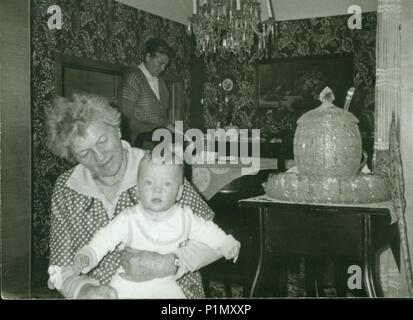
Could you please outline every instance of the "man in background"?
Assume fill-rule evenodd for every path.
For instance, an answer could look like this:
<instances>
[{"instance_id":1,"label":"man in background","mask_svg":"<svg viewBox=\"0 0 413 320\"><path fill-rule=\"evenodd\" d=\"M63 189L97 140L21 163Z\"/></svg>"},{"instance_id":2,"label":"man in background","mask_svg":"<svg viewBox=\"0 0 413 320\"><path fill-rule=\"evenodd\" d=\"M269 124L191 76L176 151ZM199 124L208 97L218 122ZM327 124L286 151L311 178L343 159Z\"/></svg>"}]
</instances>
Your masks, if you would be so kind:
<instances>
[{"instance_id":1,"label":"man in background","mask_svg":"<svg viewBox=\"0 0 413 320\"><path fill-rule=\"evenodd\" d=\"M172 50L166 42L160 39L152 38L144 43L143 61L139 66L128 70L123 77L119 92L120 111L127 120L124 125L127 132L127 139L136 147L147 149L153 148L152 137L152 133L155 129L168 126L167 113L169 105L169 92L165 82L159 77L165 70L172 56Z\"/></svg>"}]
</instances>

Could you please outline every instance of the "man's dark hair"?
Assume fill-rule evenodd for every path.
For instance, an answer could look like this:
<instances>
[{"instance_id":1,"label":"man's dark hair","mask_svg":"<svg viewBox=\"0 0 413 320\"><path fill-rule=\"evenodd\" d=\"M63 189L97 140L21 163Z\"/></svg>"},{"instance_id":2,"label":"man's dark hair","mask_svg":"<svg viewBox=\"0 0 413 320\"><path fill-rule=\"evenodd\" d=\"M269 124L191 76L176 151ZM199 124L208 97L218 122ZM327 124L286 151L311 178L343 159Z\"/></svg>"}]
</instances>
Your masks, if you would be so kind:
<instances>
[{"instance_id":1,"label":"man's dark hair","mask_svg":"<svg viewBox=\"0 0 413 320\"><path fill-rule=\"evenodd\" d=\"M157 53L159 54L163 54L167 55L169 59L171 59L173 54L171 47L167 44L164 40L156 38L152 38L148 40L147 40L144 45L144 55L145 57L148 53L152 56L156 55Z\"/></svg>"}]
</instances>

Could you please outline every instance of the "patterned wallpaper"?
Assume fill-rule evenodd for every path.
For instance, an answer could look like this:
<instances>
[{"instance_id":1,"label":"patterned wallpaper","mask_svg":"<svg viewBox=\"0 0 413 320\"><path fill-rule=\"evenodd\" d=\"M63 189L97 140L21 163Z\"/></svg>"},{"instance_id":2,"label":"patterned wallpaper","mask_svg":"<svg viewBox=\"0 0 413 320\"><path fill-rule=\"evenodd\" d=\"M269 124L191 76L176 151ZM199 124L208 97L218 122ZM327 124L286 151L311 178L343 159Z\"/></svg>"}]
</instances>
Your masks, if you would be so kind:
<instances>
[{"instance_id":1,"label":"patterned wallpaper","mask_svg":"<svg viewBox=\"0 0 413 320\"><path fill-rule=\"evenodd\" d=\"M52 155L47 149L45 143L44 110L55 94L55 68L54 56L55 52L81 57L102 62L120 64L127 66L136 65L140 62L141 48L144 42L152 36L161 38L167 41L175 50L175 56L168 71L185 79L186 86L186 93L189 97L189 64L190 46L187 39L184 26L166 19L132 8L114 1L98 0L32 0L31 4L32 28L32 100L33 164L32 174L33 182L33 256L34 268L38 259L43 260L48 257L49 215L49 206L53 185L57 177L71 166ZM62 30L49 30L47 23L48 17L47 8L55 3L62 8L63 24Z\"/></svg>"},{"instance_id":2,"label":"patterned wallpaper","mask_svg":"<svg viewBox=\"0 0 413 320\"><path fill-rule=\"evenodd\" d=\"M278 37L276 42L271 45L266 63L272 59L283 58L350 54L354 55L354 74L353 78L356 91L351 104L351 110L363 122L363 126L372 125L369 121L374 121L375 59L376 13L368 13L362 15L362 30L350 30L347 25L348 16L339 16L287 21L280 22L278 26ZM246 59L235 59L232 55L219 57L216 61L206 59L207 80L203 89L203 105L206 128L214 128L219 120L222 127L232 119L233 123L242 128L261 128L261 135L275 135L282 130L288 130L294 133L296 117L288 109L278 109L270 111L256 108L258 91L257 64ZM230 104L237 106L236 112L228 116L228 109L224 106L225 93L219 86L219 82L228 75L235 79L236 89L232 91L229 97ZM367 128L369 134L374 132L373 128Z\"/></svg>"}]
</instances>

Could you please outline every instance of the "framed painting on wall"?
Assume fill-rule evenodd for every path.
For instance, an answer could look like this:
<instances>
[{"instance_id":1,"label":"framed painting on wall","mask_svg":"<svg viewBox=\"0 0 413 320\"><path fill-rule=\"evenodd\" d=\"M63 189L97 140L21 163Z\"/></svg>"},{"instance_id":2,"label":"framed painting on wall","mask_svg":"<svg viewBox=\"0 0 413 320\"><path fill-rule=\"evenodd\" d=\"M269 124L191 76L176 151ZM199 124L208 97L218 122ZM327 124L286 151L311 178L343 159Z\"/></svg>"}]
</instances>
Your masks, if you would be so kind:
<instances>
[{"instance_id":1,"label":"framed painting on wall","mask_svg":"<svg viewBox=\"0 0 413 320\"><path fill-rule=\"evenodd\" d=\"M320 105L319 96L320 92L327 86L331 88L335 95L335 99L334 104L339 107L343 107L346 95L349 88L353 86L353 55L338 55L336 56L318 56L278 59L270 62L260 63L258 66L258 104L259 108L270 109L278 109L293 112L298 116L311 109Z\"/></svg>"},{"instance_id":2,"label":"framed painting on wall","mask_svg":"<svg viewBox=\"0 0 413 320\"><path fill-rule=\"evenodd\" d=\"M122 65L112 64L71 56L59 54L56 54L55 58L56 84L56 94L63 96L69 96L73 93L79 92L92 93L106 97L113 105L117 105L117 92L123 73L126 68Z\"/></svg>"}]
</instances>

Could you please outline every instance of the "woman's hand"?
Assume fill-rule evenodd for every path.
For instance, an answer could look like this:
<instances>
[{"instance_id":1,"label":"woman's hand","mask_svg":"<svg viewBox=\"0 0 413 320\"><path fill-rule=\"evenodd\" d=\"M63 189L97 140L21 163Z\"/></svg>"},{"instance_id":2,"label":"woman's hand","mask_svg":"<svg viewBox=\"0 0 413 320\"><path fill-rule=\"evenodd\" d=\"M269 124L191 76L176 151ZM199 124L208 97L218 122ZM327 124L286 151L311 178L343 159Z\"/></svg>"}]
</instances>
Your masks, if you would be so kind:
<instances>
[{"instance_id":1,"label":"woman's hand","mask_svg":"<svg viewBox=\"0 0 413 320\"><path fill-rule=\"evenodd\" d=\"M152 279L175 275L177 271L177 268L174 263L176 256L173 254L168 254L164 255L153 252L141 250L137 250L127 247L122 251L121 260L121 265L124 269L126 273L121 273L120 276L130 281L139 282L147 281Z\"/></svg>"},{"instance_id":2,"label":"woman's hand","mask_svg":"<svg viewBox=\"0 0 413 320\"><path fill-rule=\"evenodd\" d=\"M77 297L79 299L118 299L118 295L116 290L112 287L103 285L99 286L90 284L86 284L84 285L83 285Z\"/></svg>"}]
</instances>

